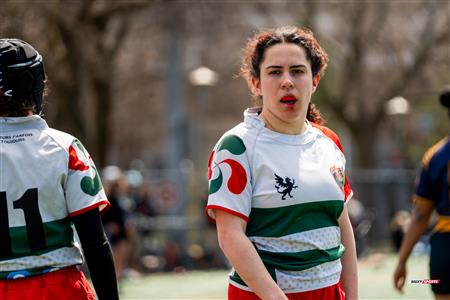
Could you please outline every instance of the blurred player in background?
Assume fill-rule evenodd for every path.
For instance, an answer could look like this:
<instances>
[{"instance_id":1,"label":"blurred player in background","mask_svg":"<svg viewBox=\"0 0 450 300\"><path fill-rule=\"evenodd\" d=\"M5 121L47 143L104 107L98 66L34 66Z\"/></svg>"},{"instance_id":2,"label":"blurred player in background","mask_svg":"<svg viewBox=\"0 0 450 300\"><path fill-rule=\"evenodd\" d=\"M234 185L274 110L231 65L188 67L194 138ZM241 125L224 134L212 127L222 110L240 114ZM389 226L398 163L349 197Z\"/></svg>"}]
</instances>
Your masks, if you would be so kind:
<instances>
[{"instance_id":1,"label":"blurred player in background","mask_svg":"<svg viewBox=\"0 0 450 300\"><path fill-rule=\"evenodd\" d=\"M438 218L430 240L431 251L430 256L430 279L439 280L438 284L431 284L432 290L434 292L436 299L450 299L450 200L449 196L450 178L450 140L448 136L427 150L422 161L415 194L413 211L409 227L404 237L400 250L398 263L394 275L394 284L397 289L402 292L405 282L407 273L406 268L406 263L413 248L416 243L427 229L433 212L437 212ZM440 93L440 102L448 111L450 117L450 85Z\"/></svg>"},{"instance_id":2,"label":"blurred player in background","mask_svg":"<svg viewBox=\"0 0 450 300\"><path fill-rule=\"evenodd\" d=\"M102 221L109 241L112 249L116 270L116 274L119 281L125 277L125 270L129 267L128 264L129 257L132 250L130 240L134 237L136 240L136 233L133 227L127 220L127 210L124 208L125 200L131 201L129 194L129 185L125 176L120 168L116 166L107 166L102 171L102 177L107 197L110 202L111 206L106 213L102 215ZM128 209L130 212L132 209Z\"/></svg>"},{"instance_id":3,"label":"blurred player in background","mask_svg":"<svg viewBox=\"0 0 450 300\"><path fill-rule=\"evenodd\" d=\"M73 224L77 231L98 299L118 299L117 283L111 251L102 226L100 212L109 205L94 163L80 141L68 134L48 127L47 123L41 118L43 93L45 84L45 75L42 57L30 44L17 39L0 39L0 243L0 299L42 300L70 299L68 300L96 299L84 275L77 268L83 261L81 249L75 241Z\"/></svg>"},{"instance_id":4,"label":"blurred player in background","mask_svg":"<svg viewBox=\"0 0 450 300\"><path fill-rule=\"evenodd\" d=\"M310 102L328 63L328 58L311 31L293 27L283 27L278 29L259 32L246 44L240 73L246 79L253 94L262 101L262 107L249 108L244 113L244 121L223 135L215 147L209 162L209 194L207 208L207 217L216 222L220 247L233 266L229 282L228 299L347 299L357 299L357 273L355 243L346 205L353 193L345 175L345 158L338 137L329 129L322 126L323 120L317 108Z\"/></svg>"}]
</instances>

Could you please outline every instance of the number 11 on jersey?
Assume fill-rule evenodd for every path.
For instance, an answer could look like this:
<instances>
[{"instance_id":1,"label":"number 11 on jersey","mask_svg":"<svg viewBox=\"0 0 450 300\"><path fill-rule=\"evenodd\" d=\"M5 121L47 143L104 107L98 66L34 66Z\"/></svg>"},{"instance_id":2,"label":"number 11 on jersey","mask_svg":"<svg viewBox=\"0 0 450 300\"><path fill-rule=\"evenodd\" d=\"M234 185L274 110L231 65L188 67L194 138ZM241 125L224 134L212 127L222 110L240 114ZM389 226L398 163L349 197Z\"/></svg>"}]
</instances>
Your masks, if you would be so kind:
<instances>
[{"instance_id":1,"label":"number 11 on jersey","mask_svg":"<svg viewBox=\"0 0 450 300\"><path fill-rule=\"evenodd\" d=\"M40 250L45 248L46 244L44 228L41 215L40 215L38 203L38 188L33 188L27 190L21 197L13 202L13 209L22 209L24 215L26 227L29 249L30 247L31 252ZM6 190L5 192L0 192L0 242L2 245L0 248L0 257L6 257L12 255L12 244L9 223L9 219Z\"/></svg>"}]
</instances>

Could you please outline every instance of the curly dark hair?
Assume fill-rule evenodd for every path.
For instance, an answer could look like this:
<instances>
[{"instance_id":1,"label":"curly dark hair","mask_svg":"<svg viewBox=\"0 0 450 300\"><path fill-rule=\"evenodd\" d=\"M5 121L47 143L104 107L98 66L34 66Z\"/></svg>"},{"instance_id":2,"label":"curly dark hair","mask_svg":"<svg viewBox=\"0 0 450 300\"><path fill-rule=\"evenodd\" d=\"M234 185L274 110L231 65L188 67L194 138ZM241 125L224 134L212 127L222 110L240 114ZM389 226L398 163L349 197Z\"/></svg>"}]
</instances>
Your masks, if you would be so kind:
<instances>
[{"instance_id":1,"label":"curly dark hair","mask_svg":"<svg viewBox=\"0 0 450 300\"><path fill-rule=\"evenodd\" d=\"M30 103L26 101L13 101L11 97L4 97L0 96L0 116L7 117L20 117L27 116L30 110L31 112L36 113L35 105L27 105L24 103Z\"/></svg>"},{"instance_id":2,"label":"curly dark hair","mask_svg":"<svg viewBox=\"0 0 450 300\"><path fill-rule=\"evenodd\" d=\"M0 116L7 117L20 117L27 116L30 111L34 114L40 113L36 110L36 105L31 104L30 95L26 96L26 98L18 99L4 96L0 96ZM41 95L42 98L48 95L48 90L47 81L45 81L43 91L38 91Z\"/></svg>"},{"instance_id":3,"label":"curly dark hair","mask_svg":"<svg viewBox=\"0 0 450 300\"><path fill-rule=\"evenodd\" d=\"M322 77L325 73L328 62L328 55L318 42L311 30L304 28L299 28L295 26L287 26L274 29L264 30L257 33L249 40L243 50L243 55L241 63L240 74L247 82L250 87L252 78L260 78L260 66L263 61L265 52L268 48L274 45L284 43L292 43L297 45L305 50L306 56L311 65L312 75L315 76L318 74ZM318 124L323 124L324 120L319 110L314 104L310 103L307 114L307 119Z\"/></svg>"}]
</instances>

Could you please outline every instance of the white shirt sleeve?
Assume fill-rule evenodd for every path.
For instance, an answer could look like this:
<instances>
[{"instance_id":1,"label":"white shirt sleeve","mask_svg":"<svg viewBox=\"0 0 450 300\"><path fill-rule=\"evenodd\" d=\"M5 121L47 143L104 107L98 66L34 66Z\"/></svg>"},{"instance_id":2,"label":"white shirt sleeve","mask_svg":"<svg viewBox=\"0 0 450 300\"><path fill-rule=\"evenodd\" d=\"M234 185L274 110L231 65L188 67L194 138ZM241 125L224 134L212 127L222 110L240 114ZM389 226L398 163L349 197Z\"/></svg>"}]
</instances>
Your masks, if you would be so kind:
<instances>
[{"instance_id":1,"label":"white shirt sleeve","mask_svg":"<svg viewBox=\"0 0 450 300\"><path fill-rule=\"evenodd\" d=\"M251 211L252 195L251 175L247 150L242 139L236 135L228 134L221 138L212 153L210 158L208 170L209 189L208 203L206 209L207 215L211 222L215 220L214 210L221 210L242 218L247 221Z\"/></svg>"},{"instance_id":2,"label":"white shirt sleeve","mask_svg":"<svg viewBox=\"0 0 450 300\"><path fill-rule=\"evenodd\" d=\"M101 182L100 177L94 164L89 154L83 146L78 140L74 140L69 147L69 169L68 176L65 188L65 193L68 210L70 216L75 216L97 207L101 210L110 205L106 196Z\"/></svg>"}]
</instances>

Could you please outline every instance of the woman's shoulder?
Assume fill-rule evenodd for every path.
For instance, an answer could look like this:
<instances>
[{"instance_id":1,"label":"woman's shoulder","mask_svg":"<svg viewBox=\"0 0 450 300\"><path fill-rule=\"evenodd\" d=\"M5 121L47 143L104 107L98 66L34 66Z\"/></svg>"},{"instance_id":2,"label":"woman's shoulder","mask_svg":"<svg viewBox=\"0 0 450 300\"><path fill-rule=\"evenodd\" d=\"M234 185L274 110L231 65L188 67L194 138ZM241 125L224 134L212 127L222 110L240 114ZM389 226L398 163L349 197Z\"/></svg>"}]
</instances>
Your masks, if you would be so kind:
<instances>
[{"instance_id":1,"label":"woman's shoulder","mask_svg":"<svg viewBox=\"0 0 450 300\"><path fill-rule=\"evenodd\" d=\"M436 166L443 165L447 165L448 160L450 156L450 137L445 137L427 149L424 154L421 163L423 168L428 169L430 168L430 165Z\"/></svg>"},{"instance_id":2,"label":"woman's shoulder","mask_svg":"<svg viewBox=\"0 0 450 300\"><path fill-rule=\"evenodd\" d=\"M250 125L244 122L242 122L227 131L222 135L218 141L219 142L224 139L228 139L231 137L229 136L234 136L246 142L250 140L252 136L257 135L257 130L258 129L253 126L248 126Z\"/></svg>"},{"instance_id":3,"label":"woman's shoulder","mask_svg":"<svg viewBox=\"0 0 450 300\"><path fill-rule=\"evenodd\" d=\"M224 133L220 138L213 149L215 153L225 149L234 155L240 155L248 152L248 151L252 152L256 141L258 136L258 129L253 126L249 126L246 122L243 122L238 124L229 130Z\"/></svg>"},{"instance_id":4,"label":"woman's shoulder","mask_svg":"<svg viewBox=\"0 0 450 300\"><path fill-rule=\"evenodd\" d=\"M70 134L60 130L53 128L48 127L44 132L47 136L53 140L63 148L67 148L73 143L78 140L77 138Z\"/></svg>"},{"instance_id":5,"label":"woman's shoulder","mask_svg":"<svg viewBox=\"0 0 450 300\"><path fill-rule=\"evenodd\" d=\"M325 126L310 122L310 123L312 127L317 129L322 133L328 138L332 140L341 151L344 152L339 136L332 130L329 128Z\"/></svg>"}]
</instances>

